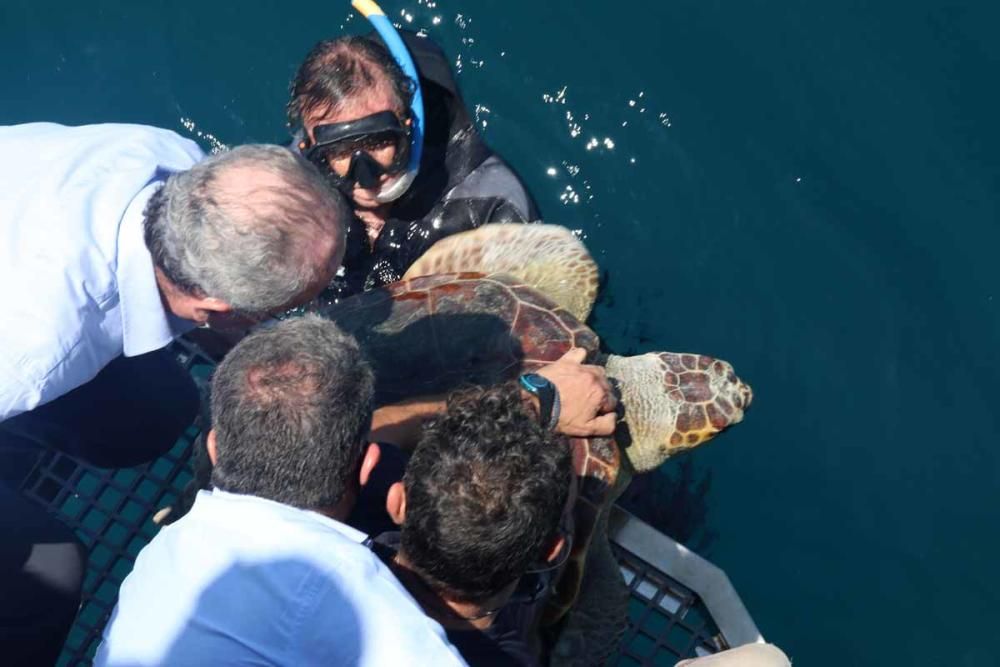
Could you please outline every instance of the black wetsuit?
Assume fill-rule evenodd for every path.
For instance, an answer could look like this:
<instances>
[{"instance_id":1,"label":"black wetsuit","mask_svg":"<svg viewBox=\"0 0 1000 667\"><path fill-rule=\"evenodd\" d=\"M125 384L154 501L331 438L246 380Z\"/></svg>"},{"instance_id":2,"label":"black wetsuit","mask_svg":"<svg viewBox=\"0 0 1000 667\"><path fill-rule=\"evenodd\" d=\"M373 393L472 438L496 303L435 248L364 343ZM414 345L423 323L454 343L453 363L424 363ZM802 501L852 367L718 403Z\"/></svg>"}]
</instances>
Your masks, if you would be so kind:
<instances>
[{"instance_id":1,"label":"black wetsuit","mask_svg":"<svg viewBox=\"0 0 1000 667\"><path fill-rule=\"evenodd\" d=\"M529 647L528 640L536 618L551 593L551 574L525 574L519 583L517 591L485 630L446 630L449 639L471 667L536 667L540 664ZM392 444L380 443L381 455L366 484L362 488L353 512L346 523L368 534L379 536L367 542L373 551L392 569L391 562L400 545L400 532L386 511L386 498L391 485L402 480L410 455Z\"/></svg>"},{"instance_id":2,"label":"black wetsuit","mask_svg":"<svg viewBox=\"0 0 1000 667\"><path fill-rule=\"evenodd\" d=\"M343 267L322 297L328 302L399 280L408 268L439 239L492 222L525 222L539 219L535 203L513 170L484 143L468 113L444 53L429 39L404 31L402 35L419 71L425 111L425 136L419 174L406 193L392 204L388 218L374 244L369 241L364 223L355 217L349 225ZM299 135L291 146L298 145Z\"/></svg>"},{"instance_id":3,"label":"black wetsuit","mask_svg":"<svg viewBox=\"0 0 1000 667\"><path fill-rule=\"evenodd\" d=\"M544 603L545 596L529 602L510 602L497 613L490 626L482 630L472 629L464 630L446 629L447 637L471 667L539 667L540 663L529 647L527 639L535 617ZM392 560L399 548L399 532L391 532L380 535L368 544L386 565L392 568ZM519 590L536 585L533 575L526 575L519 584Z\"/></svg>"}]
</instances>

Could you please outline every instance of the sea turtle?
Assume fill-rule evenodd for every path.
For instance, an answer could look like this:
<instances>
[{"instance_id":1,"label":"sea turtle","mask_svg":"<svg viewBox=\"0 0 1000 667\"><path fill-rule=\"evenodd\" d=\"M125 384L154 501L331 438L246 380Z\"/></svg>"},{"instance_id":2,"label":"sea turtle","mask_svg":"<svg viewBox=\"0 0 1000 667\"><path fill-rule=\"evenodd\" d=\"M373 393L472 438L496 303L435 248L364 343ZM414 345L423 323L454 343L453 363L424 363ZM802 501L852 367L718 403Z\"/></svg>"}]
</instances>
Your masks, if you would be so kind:
<instances>
[{"instance_id":1,"label":"sea turtle","mask_svg":"<svg viewBox=\"0 0 1000 667\"><path fill-rule=\"evenodd\" d=\"M566 232L540 225L490 226L448 239L444 260L429 259L426 266L459 268L464 260L447 262L448 257L475 258L465 266L482 269L409 278L325 307L320 311L358 339L375 369L377 404L384 405L420 397L441 395L464 384L495 384L555 361L574 346L586 349L588 362L603 365L620 395L623 412L615 438L571 439L574 467L580 478L580 496L575 508L576 534L570 559L542 622L557 629L553 660L572 664L601 659L615 649L625 622L627 592L610 550L606 532L607 511L635 472L651 471L672 455L699 445L741 419L753 395L727 362L702 355L663 352L624 357L602 353L597 335L559 303L570 305L585 318L594 300L575 298L592 284L596 294L596 267L577 266L571 278L565 281L559 261L545 263L545 252L563 260L568 252L557 243L547 251L539 249L540 234L583 246ZM505 249L487 262L477 246L502 234L506 239ZM532 267L527 280L515 276L521 265ZM533 286L542 284L556 292L554 300Z\"/></svg>"}]
</instances>

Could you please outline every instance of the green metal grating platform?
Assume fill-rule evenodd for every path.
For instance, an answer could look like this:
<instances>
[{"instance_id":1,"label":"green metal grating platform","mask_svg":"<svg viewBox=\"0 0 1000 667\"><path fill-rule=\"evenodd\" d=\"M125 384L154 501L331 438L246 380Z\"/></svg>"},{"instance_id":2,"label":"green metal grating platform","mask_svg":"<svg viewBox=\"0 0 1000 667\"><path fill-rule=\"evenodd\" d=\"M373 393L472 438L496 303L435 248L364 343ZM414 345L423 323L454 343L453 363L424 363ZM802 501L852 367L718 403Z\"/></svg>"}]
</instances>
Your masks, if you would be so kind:
<instances>
[{"instance_id":1,"label":"green metal grating platform","mask_svg":"<svg viewBox=\"0 0 1000 667\"><path fill-rule=\"evenodd\" d=\"M723 647L719 639L719 630L695 593L639 558L617 543L612 548L619 562L624 578L630 589L629 624L621 646L617 664L623 666L654 665L673 665L680 659L715 653Z\"/></svg>"},{"instance_id":2,"label":"green metal grating platform","mask_svg":"<svg viewBox=\"0 0 1000 667\"><path fill-rule=\"evenodd\" d=\"M139 552L159 528L151 519L157 510L174 503L191 477L191 448L201 429L200 420L188 430L167 455L147 465L129 469L107 470L95 468L57 451L43 454L21 487L25 495L50 510L74 529L90 553L84 586L83 604L57 664L61 666L88 665L99 643L103 627L115 605L120 584L130 571ZM617 507L609 524L613 549L631 593L628 628L620 653L612 664L632 666L673 665L678 659L714 653L724 648L762 639L722 571ZM197 379L206 380L215 364L189 342L174 343L176 354Z\"/></svg>"}]
</instances>

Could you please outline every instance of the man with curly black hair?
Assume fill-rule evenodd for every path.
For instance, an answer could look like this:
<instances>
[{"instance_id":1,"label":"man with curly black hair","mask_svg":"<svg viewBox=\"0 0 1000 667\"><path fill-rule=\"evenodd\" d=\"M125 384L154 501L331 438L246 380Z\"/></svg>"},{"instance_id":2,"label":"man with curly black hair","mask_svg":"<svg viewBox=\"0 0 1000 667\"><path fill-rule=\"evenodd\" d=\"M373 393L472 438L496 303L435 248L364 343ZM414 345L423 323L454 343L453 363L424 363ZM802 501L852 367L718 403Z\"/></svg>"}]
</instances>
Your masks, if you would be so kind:
<instances>
[{"instance_id":1,"label":"man with curly black hair","mask_svg":"<svg viewBox=\"0 0 1000 667\"><path fill-rule=\"evenodd\" d=\"M537 612L546 596L549 578L540 574L558 571L570 551L572 530L571 507L576 495L568 441L541 426L514 382L487 389L475 388L451 396L446 411L428 423L410 460L403 481L390 488L386 505L390 515L402 527L398 536L383 536L379 541L399 548L392 561L396 573L429 615L446 629L449 637L470 664L537 665L528 637Z\"/></svg>"}]
</instances>

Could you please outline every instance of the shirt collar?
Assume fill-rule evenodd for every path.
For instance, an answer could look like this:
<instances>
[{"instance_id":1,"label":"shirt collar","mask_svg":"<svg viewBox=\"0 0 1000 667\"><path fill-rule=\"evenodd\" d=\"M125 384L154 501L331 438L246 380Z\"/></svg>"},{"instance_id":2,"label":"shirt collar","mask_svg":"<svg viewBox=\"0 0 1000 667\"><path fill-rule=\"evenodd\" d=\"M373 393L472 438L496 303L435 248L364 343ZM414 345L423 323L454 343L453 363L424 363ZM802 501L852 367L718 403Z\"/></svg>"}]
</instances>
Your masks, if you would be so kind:
<instances>
[{"instance_id":1,"label":"shirt collar","mask_svg":"<svg viewBox=\"0 0 1000 667\"><path fill-rule=\"evenodd\" d=\"M359 544L363 544L369 539L366 534L346 524L314 511L301 509L275 501L251 495L233 493L224 491L214 487L210 492L202 490L199 494L210 495L210 497L228 502L233 502L258 505L280 514L294 515L299 518L305 517L334 530L346 538Z\"/></svg>"},{"instance_id":2,"label":"shirt collar","mask_svg":"<svg viewBox=\"0 0 1000 667\"><path fill-rule=\"evenodd\" d=\"M143 211L149 199L162 182L156 179L143 188L132 200L123 215L119 229L116 275L121 311L124 356L136 356L163 348L176 337L193 328L194 323L182 319L169 312L164 305L156 280L152 258L144 240Z\"/></svg>"}]
</instances>

